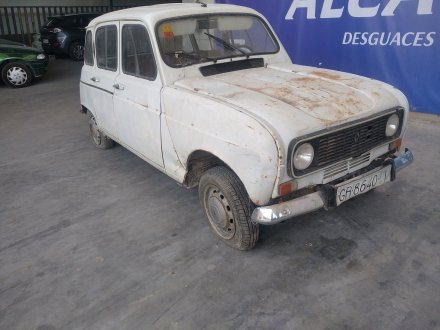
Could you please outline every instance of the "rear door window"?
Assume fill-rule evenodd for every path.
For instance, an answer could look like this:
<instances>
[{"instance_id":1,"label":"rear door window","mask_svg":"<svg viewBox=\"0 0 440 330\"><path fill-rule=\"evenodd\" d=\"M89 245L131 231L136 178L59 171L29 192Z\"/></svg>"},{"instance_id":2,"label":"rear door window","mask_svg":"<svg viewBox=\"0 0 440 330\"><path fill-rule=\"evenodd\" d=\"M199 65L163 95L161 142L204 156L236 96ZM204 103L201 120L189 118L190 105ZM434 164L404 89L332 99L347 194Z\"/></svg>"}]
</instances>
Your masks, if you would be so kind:
<instances>
[{"instance_id":1,"label":"rear door window","mask_svg":"<svg viewBox=\"0 0 440 330\"><path fill-rule=\"evenodd\" d=\"M113 71L117 71L117 29L116 25L109 25L102 27L98 28L96 32L96 38L95 42L97 66L102 69Z\"/></svg>"}]
</instances>

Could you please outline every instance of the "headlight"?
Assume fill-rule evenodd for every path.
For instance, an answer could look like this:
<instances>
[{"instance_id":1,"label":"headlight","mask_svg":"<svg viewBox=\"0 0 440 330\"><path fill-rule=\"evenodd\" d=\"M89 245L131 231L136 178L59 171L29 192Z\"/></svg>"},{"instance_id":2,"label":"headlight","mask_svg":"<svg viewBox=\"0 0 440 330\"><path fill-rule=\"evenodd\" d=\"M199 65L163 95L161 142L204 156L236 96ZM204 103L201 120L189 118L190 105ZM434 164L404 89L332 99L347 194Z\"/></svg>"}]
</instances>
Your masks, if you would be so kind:
<instances>
[{"instance_id":1,"label":"headlight","mask_svg":"<svg viewBox=\"0 0 440 330\"><path fill-rule=\"evenodd\" d=\"M314 151L313 146L309 143L304 143L297 148L294 154L293 164L295 168L299 170L303 170L309 167L312 162L314 158Z\"/></svg>"},{"instance_id":2,"label":"headlight","mask_svg":"<svg viewBox=\"0 0 440 330\"><path fill-rule=\"evenodd\" d=\"M388 119L386 126L386 131L385 133L387 137L391 137L395 135L399 128L400 122L399 116L396 114L392 114Z\"/></svg>"},{"instance_id":3,"label":"headlight","mask_svg":"<svg viewBox=\"0 0 440 330\"><path fill-rule=\"evenodd\" d=\"M42 60L46 58L46 55L42 53L40 54L38 54L37 57L38 60Z\"/></svg>"}]
</instances>

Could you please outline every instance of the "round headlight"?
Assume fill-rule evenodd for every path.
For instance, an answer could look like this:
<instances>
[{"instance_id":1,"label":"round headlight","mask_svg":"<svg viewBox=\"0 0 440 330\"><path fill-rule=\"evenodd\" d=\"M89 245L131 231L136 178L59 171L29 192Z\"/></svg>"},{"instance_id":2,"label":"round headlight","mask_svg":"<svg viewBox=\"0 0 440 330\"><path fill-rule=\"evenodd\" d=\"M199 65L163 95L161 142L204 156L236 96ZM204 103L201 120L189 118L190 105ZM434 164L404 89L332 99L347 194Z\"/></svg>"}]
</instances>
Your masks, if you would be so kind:
<instances>
[{"instance_id":1,"label":"round headlight","mask_svg":"<svg viewBox=\"0 0 440 330\"><path fill-rule=\"evenodd\" d=\"M313 160L314 156L314 151L313 146L309 143L304 143L297 148L294 154L293 164L295 168L299 170L303 170L309 167Z\"/></svg>"},{"instance_id":2,"label":"round headlight","mask_svg":"<svg viewBox=\"0 0 440 330\"><path fill-rule=\"evenodd\" d=\"M385 133L387 137L391 137L391 136L395 135L398 130L400 124L400 120L398 115L396 114L392 114L388 119L386 126L386 131Z\"/></svg>"},{"instance_id":3,"label":"round headlight","mask_svg":"<svg viewBox=\"0 0 440 330\"><path fill-rule=\"evenodd\" d=\"M42 60L46 58L46 55L43 53L37 55L37 59Z\"/></svg>"}]
</instances>

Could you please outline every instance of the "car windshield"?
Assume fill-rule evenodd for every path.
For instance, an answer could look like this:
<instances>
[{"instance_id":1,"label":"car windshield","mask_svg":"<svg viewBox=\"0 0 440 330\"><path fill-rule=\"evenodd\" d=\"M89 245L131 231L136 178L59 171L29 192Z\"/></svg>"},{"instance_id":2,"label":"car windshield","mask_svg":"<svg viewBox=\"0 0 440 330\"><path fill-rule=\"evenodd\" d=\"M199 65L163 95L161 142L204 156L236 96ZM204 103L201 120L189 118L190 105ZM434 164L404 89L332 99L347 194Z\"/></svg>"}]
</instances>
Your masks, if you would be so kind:
<instances>
[{"instance_id":1,"label":"car windshield","mask_svg":"<svg viewBox=\"0 0 440 330\"><path fill-rule=\"evenodd\" d=\"M236 57L248 57L252 55L256 55L276 53L279 49L278 45L272 34L267 26L261 19L256 16L250 15L229 15L224 14L220 15L199 16L166 20L157 26L157 33L162 55L166 63L173 67L181 67L211 61L215 62L220 59Z\"/></svg>"}]
</instances>

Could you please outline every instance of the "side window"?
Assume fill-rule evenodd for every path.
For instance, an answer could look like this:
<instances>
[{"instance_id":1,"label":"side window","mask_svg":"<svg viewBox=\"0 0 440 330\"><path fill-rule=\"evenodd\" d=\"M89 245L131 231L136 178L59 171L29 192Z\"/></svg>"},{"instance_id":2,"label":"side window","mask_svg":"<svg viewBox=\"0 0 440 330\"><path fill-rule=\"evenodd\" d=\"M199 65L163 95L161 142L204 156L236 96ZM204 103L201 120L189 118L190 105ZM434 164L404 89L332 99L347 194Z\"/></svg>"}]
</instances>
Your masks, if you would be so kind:
<instances>
[{"instance_id":1,"label":"side window","mask_svg":"<svg viewBox=\"0 0 440 330\"><path fill-rule=\"evenodd\" d=\"M85 46L85 52L84 54L85 64L93 66L94 65L93 52L92 35L91 31L87 31L86 35Z\"/></svg>"},{"instance_id":2,"label":"side window","mask_svg":"<svg viewBox=\"0 0 440 330\"><path fill-rule=\"evenodd\" d=\"M135 24L128 24L123 26L122 33L122 71L126 74L154 81L157 75L156 65L148 33L146 29L143 25Z\"/></svg>"},{"instance_id":3,"label":"side window","mask_svg":"<svg viewBox=\"0 0 440 330\"><path fill-rule=\"evenodd\" d=\"M96 32L96 42L95 40L96 54L97 66L100 68L113 71L117 71L117 29L115 25L111 25L98 28Z\"/></svg>"}]
</instances>

